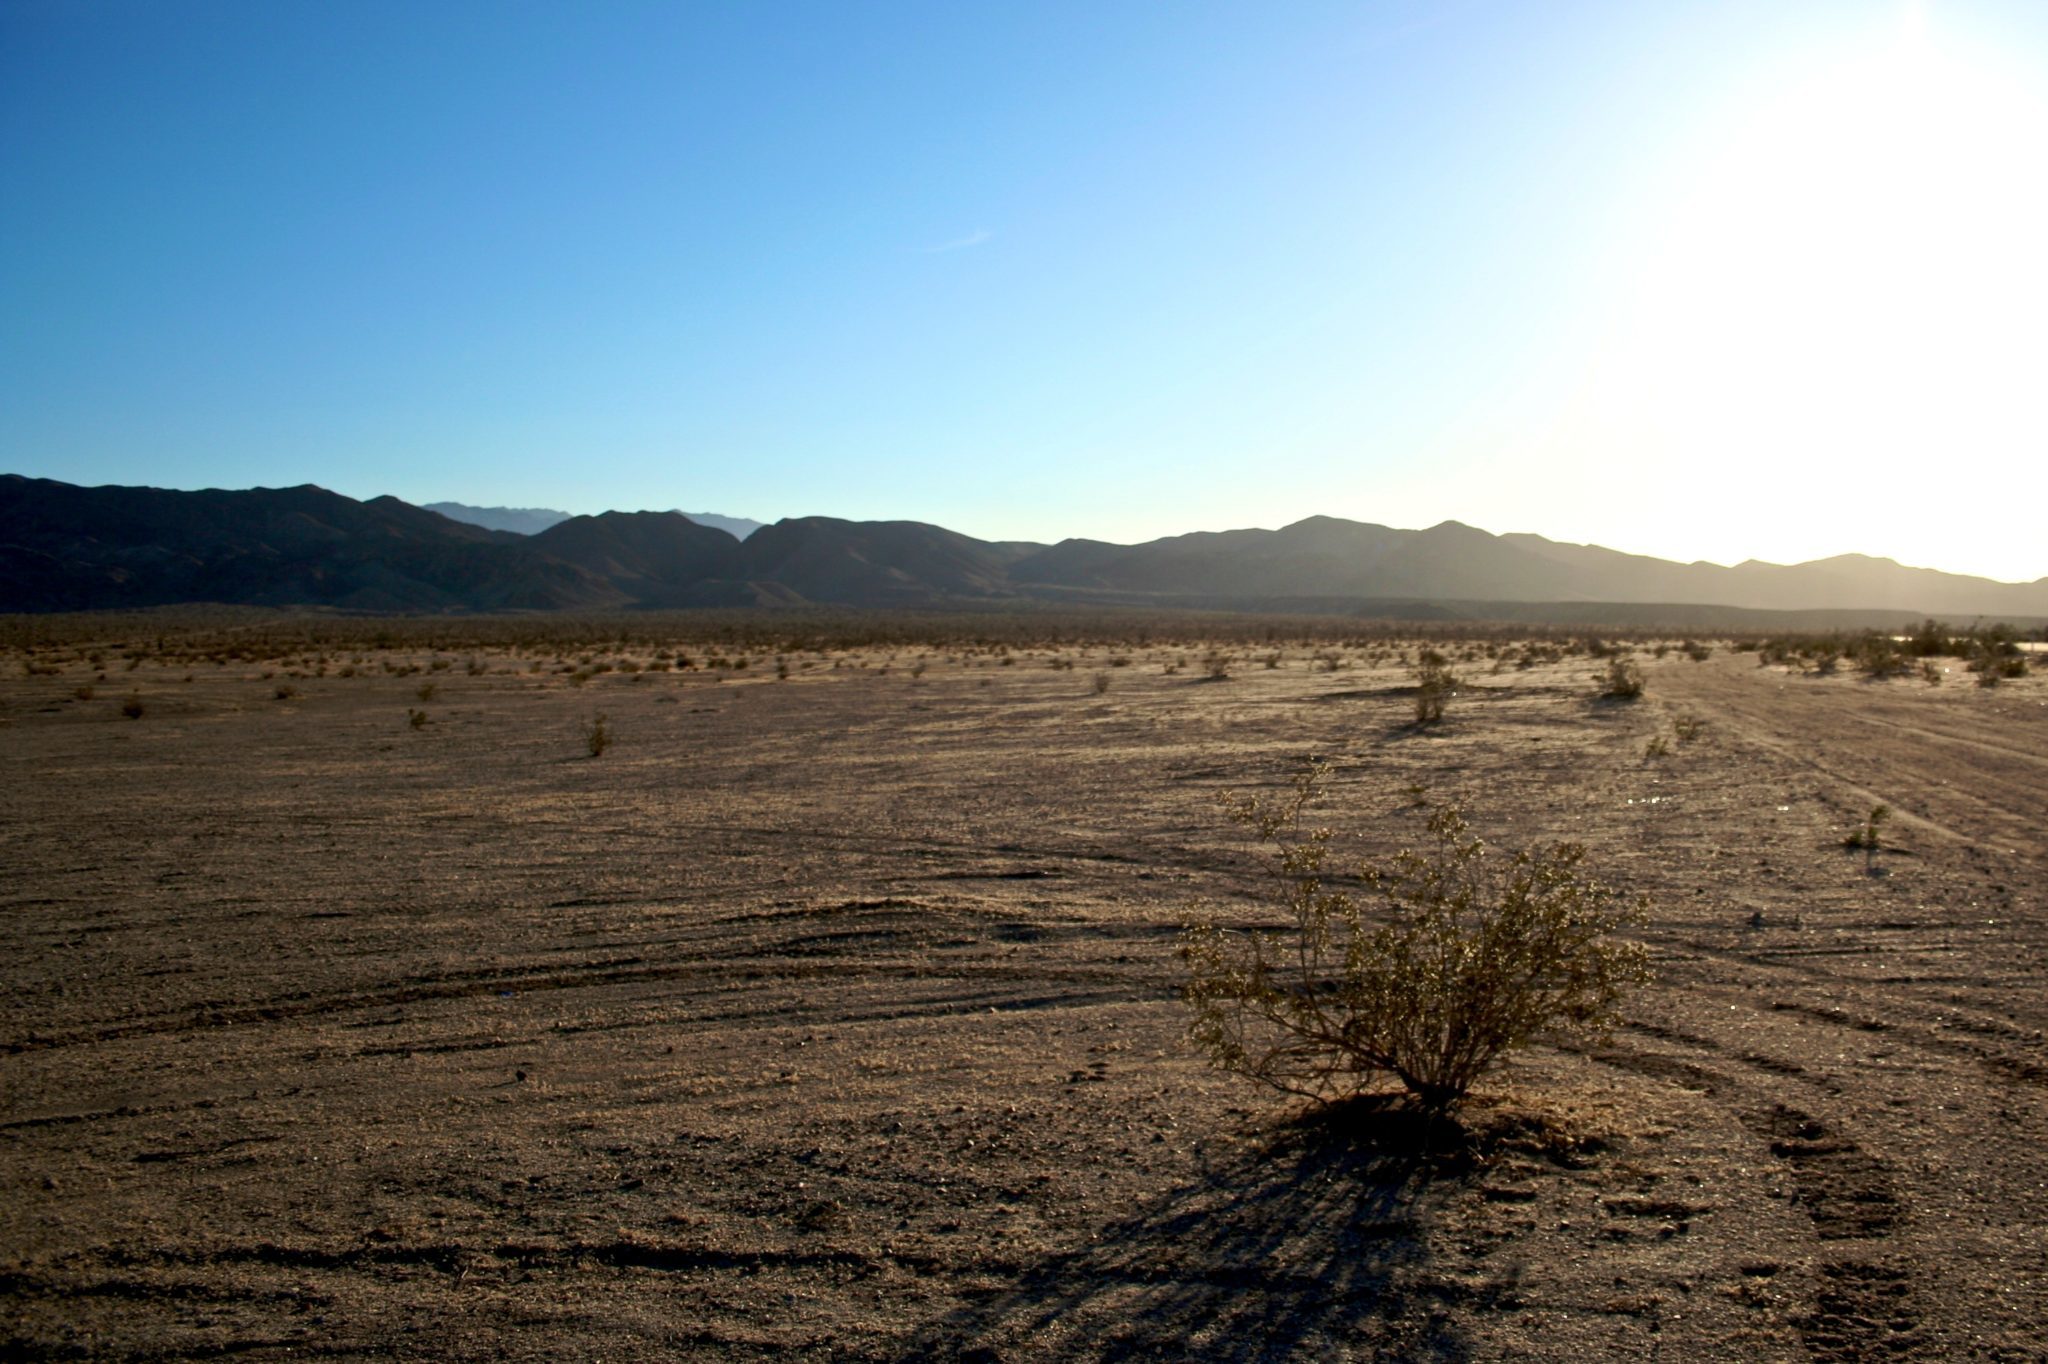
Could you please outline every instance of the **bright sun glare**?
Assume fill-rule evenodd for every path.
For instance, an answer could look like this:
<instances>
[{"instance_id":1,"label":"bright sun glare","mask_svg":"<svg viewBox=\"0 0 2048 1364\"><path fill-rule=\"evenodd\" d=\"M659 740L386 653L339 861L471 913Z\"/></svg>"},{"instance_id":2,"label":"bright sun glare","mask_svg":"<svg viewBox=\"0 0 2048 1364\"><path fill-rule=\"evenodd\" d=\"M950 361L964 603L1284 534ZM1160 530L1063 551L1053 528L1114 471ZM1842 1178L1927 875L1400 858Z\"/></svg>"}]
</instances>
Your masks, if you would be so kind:
<instances>
[{"instance_id":1,"label":"bright sun glare","mask_svg":"<svg viewBox=\"0 0 2048 1364\"><path fill-rule=\"evenodd\" d=\"M2011 524L1989 490L2039 494L2048 429L2048 107L1989 56L1948 49L1913 16L1883 43L1756 103L1694 172L1635 282L1633 301L1561 435L1580 448L1656 466L1663 514L1694 543L1726 542L1729 517L1741 518L1759 552L1803 534L1817 552L1852 543L1895 543L1939 563L1945 542L1970 551L1954 558L1981 563L1993 522L1968 517L1973 506ZM1858 526L1902 521L1901 508L1918 508L1931 534L1915 542L1859 533ZM2030 555L2011 556L2015 577ZM1989 479L1972 498L1968 479Z\"/></svg>"}]
</instances>

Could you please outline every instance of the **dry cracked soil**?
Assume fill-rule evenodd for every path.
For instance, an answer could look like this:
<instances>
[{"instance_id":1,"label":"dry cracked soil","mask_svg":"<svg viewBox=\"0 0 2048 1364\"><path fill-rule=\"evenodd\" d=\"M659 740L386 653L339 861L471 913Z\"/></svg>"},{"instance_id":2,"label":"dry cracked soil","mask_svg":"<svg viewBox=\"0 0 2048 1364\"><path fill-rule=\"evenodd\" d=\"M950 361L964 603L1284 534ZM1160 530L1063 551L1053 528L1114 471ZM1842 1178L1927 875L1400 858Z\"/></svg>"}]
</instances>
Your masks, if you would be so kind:
<instances>
[{"instance_id":1,"label":"dry cracked soil","mask_svg":"<svg viewBox=\"0 0 2048 1364\"><path fill-rule=\"evenodd\" d=\"M561 676L508 653L469 671L306 676L148 661L102 680L85 662L1 681L0 1354L19 1359L1453 1359L2048 1359L2048 908L2048 684L1805 677L1730 651L1653 661L1639 701L1600 702L1584 656L1496 672L1469 659L1442 726L1412 728L1408 670L1389 654L1265 667L1247 655L1213 682L1160 647L1048 656L817 654L779 681L763 669ZM1602 876L1650 896L1655 979L1610 1038L1522 1052L1474 1095L1463 1139L1420 1143L1394 1107L1321 1117L1209 1067L1188 1045L1175 938L1192 918L1254 924L1274 913L1252 845L1218 811L1224 797L1282 787L1308 756L1332 764L1325 817L1364 852L1416 841L1411 783L1462 801L1495 846L1581 840ZM1842 846L1877 803L1894 812L1874 855ZM590 757L586 727L603 712L610 747Z\"/></svg>"}]
</instances>

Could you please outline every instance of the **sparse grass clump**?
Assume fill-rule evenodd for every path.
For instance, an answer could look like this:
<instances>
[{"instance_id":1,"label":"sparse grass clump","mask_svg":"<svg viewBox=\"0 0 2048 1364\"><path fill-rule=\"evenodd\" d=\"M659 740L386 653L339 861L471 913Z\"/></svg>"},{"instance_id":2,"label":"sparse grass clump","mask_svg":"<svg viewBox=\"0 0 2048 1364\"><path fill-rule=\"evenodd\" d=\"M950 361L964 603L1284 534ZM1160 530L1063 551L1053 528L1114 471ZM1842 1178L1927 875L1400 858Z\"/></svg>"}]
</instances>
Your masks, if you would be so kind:
<instances>
[{"instance_id":1,"label":"sparse grass clump","mask_svg":"<svg viewBox=\"0 0 2048 1364\"><path fill-rule=\"evenodd\" d=\"M1871 808L1863 825L1853 831L1843 839L1843 845L1850 849L1860 849L1874 853L1880 846L1880 829L1890 819L1891 811L1887 805L1880 803Z\"/></svg>"},{"instance_id":2,"label":"sparse grass clump","mask_svg":"<svg viewBox=\"0 0 2048 1364\"><path fill-rule=\"evenodd\" d=\"M1853 850L1860 849L1865 853L1865 870L1874 874L1876 870L1876 859L1881 847L1881 829L1889 820L1892 813L1888 805L1880 803L1870 809L1862 826L1854 830L1843 839L1843 847Z\"/></svg>"},{"instance_id":3,"label":"sparse grass clump","mask_svg":"<svg viewBox=\"0 0 2048 1364\"><path fill-rule=\"evenodd\" d=\"M1305 812L1319 797L1324 769L1312 764L1277 802L1255 797L1234 803L1229 814L1269 846L1268 867L1289 923L1280 930L1238 932L1203 923L1182 938L1193 1040L1214 1064L1285 1092L1329 1103L1353 1098L1392 1079L1428 1112L1447 1112L1507 1052L1538 1039L1609 1027L1626 992L1649 979L1646 950L1614 935L1645 919L1645 904L1602 884L1582 869L1584 848L1566 843L1491 859L1455 805L1428 805L1429 845L1340 868L1332 853L1330 828L1302 826Z\"/></svg>"},{"instance_id":4,"label":"sparse grass clump","mask_svg":"<svg viewBox=\"0 0 2048 1364\"><path fill-rule=\"evenodd\" d=\"M600 757L613 742L613 735L608 725L607 717L600 711L584 728L585 743L588 756L594 759Z\"/></svg>"}]
</instances>

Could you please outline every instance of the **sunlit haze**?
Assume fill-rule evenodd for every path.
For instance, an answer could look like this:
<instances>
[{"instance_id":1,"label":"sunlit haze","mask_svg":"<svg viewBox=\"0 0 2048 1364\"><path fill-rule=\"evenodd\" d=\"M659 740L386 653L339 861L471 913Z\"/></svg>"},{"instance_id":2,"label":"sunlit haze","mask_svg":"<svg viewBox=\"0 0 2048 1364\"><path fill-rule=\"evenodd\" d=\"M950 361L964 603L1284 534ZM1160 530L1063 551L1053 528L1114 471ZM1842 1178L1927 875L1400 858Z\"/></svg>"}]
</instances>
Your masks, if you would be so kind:
<instances>
[{"instance_id":1,"label":"sunlit haze","mask_svg":"<svg viewBox=\"0 0 2048 1364\"><path fill-rule=\"evenodd\" d=\"M314 482L351 495L587 510L685 507L767 520L806 514L930 521L986 539L1143 538L1328 515L1416 528L1447 519L1681 559L1795 561L1854 551L2014 581L2048 576L2048 130L2048 7L2033 2L1080 5L18 3L0 9L0 470L81 482L234 487Z\"/></svg>"}]
</instances>

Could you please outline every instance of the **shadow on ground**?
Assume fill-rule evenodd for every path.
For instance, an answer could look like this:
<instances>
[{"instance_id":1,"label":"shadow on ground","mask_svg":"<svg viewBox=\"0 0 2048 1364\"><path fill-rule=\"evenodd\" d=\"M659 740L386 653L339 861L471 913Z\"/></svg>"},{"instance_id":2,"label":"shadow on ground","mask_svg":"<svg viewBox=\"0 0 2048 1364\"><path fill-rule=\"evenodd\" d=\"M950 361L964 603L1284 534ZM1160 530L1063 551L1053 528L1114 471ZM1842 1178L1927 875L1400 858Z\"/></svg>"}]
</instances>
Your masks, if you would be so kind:
<instances>
[{"instance_id":1,"label":"shadow on ground","mask_svg":"<svg viewBox=\"0 0 2048 1364\"><path fill-rule=\"evenodd\" d=\"M1212 1166L1200 1183L1179 1189L1098 1233L1090 1246L1039 1265L1013 1284L932 1323L911 1340L901 1357L968 1361L1204 1359L1237 1361L1332 1358L1367 1349L1415 1360L1463 1360L1468 1349L1450 1311L1475 1291L1430 1272L1424 1234L1425 1194L1433 1181L1458 1166L1458 1153L1424 1138L1406 1113L1373 1109L1301 1122L1265 1144Z\"/></svg>"}]
</instances>

